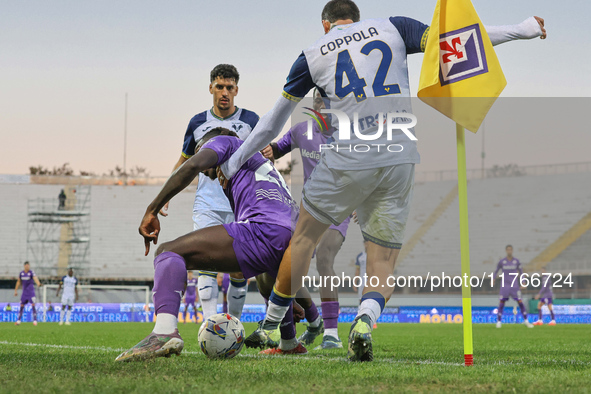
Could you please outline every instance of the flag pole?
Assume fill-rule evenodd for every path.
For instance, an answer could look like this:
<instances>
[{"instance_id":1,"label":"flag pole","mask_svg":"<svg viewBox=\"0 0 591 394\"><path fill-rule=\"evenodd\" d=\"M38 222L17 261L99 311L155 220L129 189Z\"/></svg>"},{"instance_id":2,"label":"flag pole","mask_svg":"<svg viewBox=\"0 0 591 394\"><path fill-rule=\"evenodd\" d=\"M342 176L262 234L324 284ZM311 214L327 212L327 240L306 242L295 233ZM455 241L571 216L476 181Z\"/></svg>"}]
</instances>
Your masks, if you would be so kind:
<instances>
[{"instance_id":1,"label":"flag pole","mask_svg":"<svg viewBox=\"0 0 591 394\"><path fill-rule=\"evenodd\" d=\"M457 151L457 158L459 209L460 235L461 261L461 272L462 276L467 283L463 283L462 290L463 333L464 341L464 351L465 365L469 366L473 365L473 347L472 324L472 311L470 280L469 228L468 223L467 180L465 138L465 133L464 128L460 125L456 123Z\"/></svg>"}]
</instances>

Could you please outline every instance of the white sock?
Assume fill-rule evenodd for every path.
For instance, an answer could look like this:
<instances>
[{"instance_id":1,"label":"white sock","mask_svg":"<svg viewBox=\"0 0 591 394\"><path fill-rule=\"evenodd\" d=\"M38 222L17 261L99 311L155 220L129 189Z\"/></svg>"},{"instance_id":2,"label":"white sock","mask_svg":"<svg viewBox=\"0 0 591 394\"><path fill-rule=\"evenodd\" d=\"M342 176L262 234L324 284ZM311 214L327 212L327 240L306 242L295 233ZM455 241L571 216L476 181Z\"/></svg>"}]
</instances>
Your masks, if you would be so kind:
<instances>
[{"instance_id":1,"label":"white sock","mask_svg":"<svg viewBox=\"0 0 591 394\"><path fill-rule=\"evenodd\" d=\"M365 314L369 317L371 321L370 328L372 328L381 314L381 308L379 303L373 299L365 299L359 307L357 317Z\"/></svg>"},{"instance_id":2,"label":"white sock","mask_svg":"<svg viewBox=\"0 0 591 394\"><path fill-rule=\"evenodd\" d=\"M320 316L320 314L315 321L309 323L310 327L315 328L317 328L320 324L322 320Z\"/></svg>"},{"instance_id":3,"label":"white sock","mask_svg":"<svg viewBox=\"0 0 591 394\"><path fill-rule=\"evenodd\" d=\"M279 324L284 318L286 313L290 306L280 306L275 304L271 301L269 301L265 319L267 321Z\"/></svg>"},{"instance_id":4,"label":"white sock","mask_svg":"<svg viewBox=\"0 0 591 394\"><path fill-rule=\"evenodd\" d=\"M295 338L293 338L288 340L282 339L281 338L280 343L279 348L286 351L291 350L298 346L299 341Z\"/></svg>"},{"instance_id":5,"label":"white sock","mask_svg":"<svg viewBox=\"0 0 591 394\"><path fill-rule=\"evenodd\" d=\"M69 322L70 322L71 314L71 307L70 307L67 312L66 315L66 321Z\"/></svg>"},{"instance_id":6,"label":"white sock","mask_svg":"<svg viewBox=\"0 0 591 394\"><path fill-rule=\"evenodd\" d=\"M63 307L60 312L60 322L63 322L64 318L65 311Z\"/></svg>"},{"instance_id":7,"label":"white sock","mask_svg":"<svg viewBox=\"0 0 591 394\"><path fill-rule=\"evenodd\" d=\"M239 287L235 287L231 280L230 283L227 295L228 311L229 314L236 317L240 319L244 304L246 300L247 286Z\"/></svg>"},{"instance_id":8,"label":"white sock","mask_svg":"<svg viewBox=\"0 0 591 394\"><path fill-rule=\"evenodd\" d=\"M199 297L201 304L203 312L203 319L205 320L211 316L218 313L217 310L218 292L219 294L217 282L215 278L205 275L200 275L198 279L198 289Z\"/></svg>"},{"instance_id":9,"label":"white sock","mask_svg":"<svg viewBox=\"0 0 591 394\"><path fill-rule=\"evenodd\" d=\"M336 328L328 328L330 329L325 328L324 335L325 336L330 336L338 339L339 338L338 333L338 329Z\"/></svg>"},{"instance_id":10,"label":"white sock","mask_svg":"<svg viewBox=\"0 0 591 394\"><path fill-rule=\"evenodd\" d=\"M214 300L213 298L207 300L203 300L201 301L203 313L203 319L205 320L211 316L217 314L217 296Z\"/></svg>"},{"instance_id":11,"label":"white sock","mask_svg":"<svg viewBox=\"0 0 591 394\"><path fill-rule=\"evenodd\" d=\"M159 313L157 317L155 326L153 330L154 333L164 335L173 333L177 329L178 321L177 316L165 313Z\"/></svg>"}]
</instances>

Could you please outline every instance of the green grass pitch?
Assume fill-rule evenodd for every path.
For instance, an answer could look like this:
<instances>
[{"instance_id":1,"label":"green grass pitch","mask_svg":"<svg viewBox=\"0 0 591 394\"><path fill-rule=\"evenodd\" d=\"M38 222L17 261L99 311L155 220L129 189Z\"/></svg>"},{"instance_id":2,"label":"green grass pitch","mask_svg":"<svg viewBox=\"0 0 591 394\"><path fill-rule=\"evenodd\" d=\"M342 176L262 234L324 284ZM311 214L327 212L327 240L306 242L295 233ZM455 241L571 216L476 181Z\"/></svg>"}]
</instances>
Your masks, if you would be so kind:
<instances>
[{"instance_id":1,"label":"green grass pitch","mask_svg":"<svg viewBox=\"0 0 591 394\"><path fill-rule=\"evenodd\" d=\"M152 325L144 323L75 323L70 326L59 326L54 323L41 323L36 327L27 322L18 327L4 322L0 326L0 392L140 392L144 393L161 392L350 392L456 392L460 391L491 392L540 392L591 392L591 327L584 325L545 326L528 329L522 325L505 324L500 330L491 325L474 325L475 366L463 367L462 326L455 324L380 324L374 332L374 353L376 360L371 363L351 363L346 360L346 350L311 352L306 356L264 357L246 348L234 360L207 360L200 351L197 341L198 324L181 325L179 329L185 342L185 350L181 356L134 363L113 363L119 352L134 345L150 332ZM340 324L340 338L346 338L349 324ZM245 324L247 335L255 328L255 324ZM305 328L298 325L299 332Z\"/></svg>"}]
</instances>

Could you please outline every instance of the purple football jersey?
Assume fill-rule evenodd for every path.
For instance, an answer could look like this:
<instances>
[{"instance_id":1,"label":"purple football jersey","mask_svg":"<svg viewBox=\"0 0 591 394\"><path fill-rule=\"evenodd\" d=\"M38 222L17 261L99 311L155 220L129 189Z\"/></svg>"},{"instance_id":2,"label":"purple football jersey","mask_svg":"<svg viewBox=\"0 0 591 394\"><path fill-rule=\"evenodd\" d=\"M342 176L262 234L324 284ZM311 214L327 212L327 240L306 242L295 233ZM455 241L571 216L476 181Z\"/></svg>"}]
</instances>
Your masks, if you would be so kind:
<instances>
[{"instance_id":1,"label":"purple football jersey","mask_svg":"<svg viewBox=\"0 0 591 394\"><path fill-rule=\"evenodd\" d=\"M501 289L505 289L509 288L518 289L520 286L520 281L522 273L523 273L521 265L518 259L514 258L510 260L506 257L500 260L495 271L494 275L495 279L500 271L501 273L500 277L502 277L501 284Z\"/></svg>"},{"instance_id":2,"label":"purple football jersey","mask_svg":"<svg viewBox=\"0 0 591 394\"><path fill-rule=\"evenodd\" d=\"M224 192L228 198L235 216L235 222L251 222L272 224L292 230L292 223L297 217L297 206L291 195L289 190L283 179L270 162L257 152L254 156L249 159L231 179ZM202 149L212 149L218 156L217 166L227 161L236 150L242 145L243 141L235 137L221 135L213 138L203 145Z\"/></svg>"},{"instance_id":3,"label":"purple football jersey","mask_svg":"<svg viewBox=\"0 0 591 394\"><path fill-rule=\"evenodd\" d=\"M187 284L186 293L185 291L186 298L192 298L194 299L196 296L196 294L197 278L187 279Z\"/></svg>"},{"instance_id":4,"label":"purple football jersey","mask_svg":"<svg viewBox=\"0 0 591 394\"><path fill-rule=\"evenodd\" d=\"M20 272L19 277L21 281L22 285L23 292L22 294L22 298L26 298L35 297L35 283L33 277L36 276L33 270L26 272L24 270Z\"/></svg>"},{"instance_id":5,"label":"purple football jersey","mask_svg":"<svg viewBox=\"0 0 591 394\"><path fill-rule=\"evenodd\" d=\"M335 129L330 129L326 134L321 131L317 123L313 123L313 128L312 139L308 139L307 126L307 122L301 122L292 127L277 143L278 151L283 155L289 153L295 148L299 148L301 153L304 175L304 183L307 181L314 168L318 164L321 155L320 146L327 143L328 137L329 139Z\"/></svg>"}]
</instances>

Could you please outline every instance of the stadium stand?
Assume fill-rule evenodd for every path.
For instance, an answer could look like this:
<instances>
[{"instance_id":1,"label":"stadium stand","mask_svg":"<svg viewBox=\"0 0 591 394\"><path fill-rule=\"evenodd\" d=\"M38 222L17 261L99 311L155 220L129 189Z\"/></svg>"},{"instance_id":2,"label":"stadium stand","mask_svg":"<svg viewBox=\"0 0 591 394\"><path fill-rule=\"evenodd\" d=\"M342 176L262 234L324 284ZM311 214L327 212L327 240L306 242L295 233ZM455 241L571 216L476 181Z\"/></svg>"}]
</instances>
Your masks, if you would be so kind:
<instances>
[{"instance_id":1,"label":"stadium stand","mask_svg":"<svg viewBox=\"0 0 591 394\"><path fill-rule=\"evenodd\" d=\"M550 263L543 262L553 272L571 272L575 275L591 275L591 261L589 257L591 242L590 221L584 219L591 211L591 171L547 175L529 175L469 180L468 189L471 243L470 244L472 273L477 275L494 271L497 262L503 255L505 244L514 244L516 257L529 268L528 264L549 255L553 256ZM110 280L149 280L153 277L152 256L143 257L144 248L137 227L145 208L158 191L161 186L139 185L134 186L92 185L91 189L90 278ZM405 241L395 275L449 274L458 275L460 263L458 208L456 182L452 179L443 181L419 182L415 185L414 196ZM15 278L27 256L27 200L34 198L56 198L64 185L0 183L0 193L3 202L0 206L0 215L9 226L1 226L0 233L5 245L10 245L0 257L0 278ZM192 187L176 197L171 204L169 217L162 219L163 227L160 242L172 239L192 230L191 215L194 191ZM354 257L364 249L359 227L352 223L345 243L337 257L335 270L350 275L354 274ZM294 184L294 197L299 198L298 186ZM313 261L311 275L316 274Z\"/></svg>"}]
</instances>

